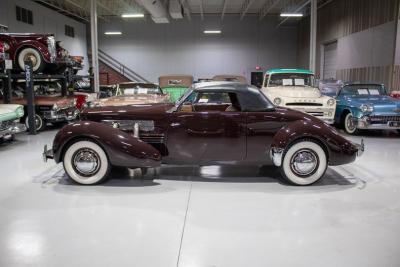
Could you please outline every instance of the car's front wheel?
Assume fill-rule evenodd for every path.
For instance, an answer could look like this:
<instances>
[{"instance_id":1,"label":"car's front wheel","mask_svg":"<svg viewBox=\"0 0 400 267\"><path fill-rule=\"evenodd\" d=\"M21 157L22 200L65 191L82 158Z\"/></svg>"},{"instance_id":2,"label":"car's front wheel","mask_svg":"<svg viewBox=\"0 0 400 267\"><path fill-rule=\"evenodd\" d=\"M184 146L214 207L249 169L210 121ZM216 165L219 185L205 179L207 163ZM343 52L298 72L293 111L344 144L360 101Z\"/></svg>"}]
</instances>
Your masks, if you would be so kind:
<instances>
[{"instance_id":1,"label":"car's front wheel","mask_svg":"<svg viewBox=\"0 0 400 267\"><path fill-rule=\"evenodd\" d=\"M325 173L328 165L327 156L323 148L318 144L314 142L310 141L301 141L292 145L284 152L282 162L281 168L280 168L282 176L290 183L296 185L309 185L314 183L321 179Z\"/></svg>"},{"instance_id":2,"label":"car's front wheel","mask_svg":"<svg viewBox=\"0 0 400 267\"><path fill-rule=\"evenodd\" d=\"M44 129L46 125L44 120L40 115L36 114L35 115L35 119L36 131L40 131ZM29 117L28 115L25 119L25 125L28 130L29 128Z\"/></svg>"},{"instance_id":3,"label":"car's front wheel","mask_svg":"<svg viewBox=\"0 0 400 267\"><path fill-rule=\"evenodd\" d=\"M104 181L107 177L109 173L111 166L107 156L103 148L94 142L89 140L82 140L74 143L69 146L65 152L63 160L64 168L66 173L71 179L80 184L87 185L92 185L100 183Z\"/></svg>"},{"instance_id":4,"label":"car's front wheel","mask_svg":"<svg viewBox=\"0 0 400 267\"><path fill-rule=\"evenodd\" d=\"M356 124L354 120L354 118L351 112L350 112L346 114L343 121L343 127L346 132L346 133L350 134L354 134L353 135L358 133L358 128L357 130Z\"/></svg>"}]
</instances>

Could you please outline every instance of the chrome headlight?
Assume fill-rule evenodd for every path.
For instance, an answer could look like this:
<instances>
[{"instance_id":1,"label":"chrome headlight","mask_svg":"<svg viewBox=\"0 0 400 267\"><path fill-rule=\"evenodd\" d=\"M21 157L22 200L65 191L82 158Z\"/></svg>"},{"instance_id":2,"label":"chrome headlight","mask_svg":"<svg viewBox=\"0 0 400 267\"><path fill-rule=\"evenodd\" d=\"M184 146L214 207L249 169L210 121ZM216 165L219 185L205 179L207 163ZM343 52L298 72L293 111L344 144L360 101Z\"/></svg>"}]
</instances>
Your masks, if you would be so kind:
<instances>
[{"instance_id":1,"label":"chrome headlight","mask_svg":"<svg viewBox=\"0 0 400 267\"><path fill-rule=\"evenodd\" d=\"M57 103L55 103L52 108L52 110L57 111L59 110L59 105L58 107Z\"/></svg>"},{"instance_id":2,"label":"chrome headlight","mask_svg":"<svg viewBox=\"0 0 400 267\"><path fill-rule=\"evenodd\" d=\"M274 104L278 106L282 103L282 99L278 97L276 98L275 98L273 102L274 102Z\"/></svg>"},{"instance_id":3,"label":"chrome headlight","mask_svg":"<svg viewBox=\"0 0 400 267\"><path fill-rule=\"evenodd\" d=\"M4 42L3 44L4 48L4 51L8 51L10 49L10 45L8 43Z\"/></svg>"},{"instance_id":4,"label":"chrome headlight","mask_svg":"<svg viewBox=\"0 0 400 267\"><path fill-rule=\"evenodd\" d=\"M56 49L55 38L54 36L50 36L48 37L47 38L48 50L50 54L50 58L51 62L54 62L56 58Z\"/></svg>"},{"instance_id":5,"label":"chrome headlight","mask_svg":"<svg viewBox=\"0 0 400 267\"><path fill-rule=\"evenodd\" d=\"M374 109L373 105L366 104L362 104L360 107L361 111L364 112L373 112L374 110Z\"/></svg>"},{"instance_id":6,"label":"chrome headlight","mask_svg":"<svg viewBox=\"0 0 400 267\"><path fill-rule=\"evenodd\" d=\"M331 98L331 99L328 100L327 103L328 106L333 106L335 104L335 100Z\"/></svg>"}]
</instances>

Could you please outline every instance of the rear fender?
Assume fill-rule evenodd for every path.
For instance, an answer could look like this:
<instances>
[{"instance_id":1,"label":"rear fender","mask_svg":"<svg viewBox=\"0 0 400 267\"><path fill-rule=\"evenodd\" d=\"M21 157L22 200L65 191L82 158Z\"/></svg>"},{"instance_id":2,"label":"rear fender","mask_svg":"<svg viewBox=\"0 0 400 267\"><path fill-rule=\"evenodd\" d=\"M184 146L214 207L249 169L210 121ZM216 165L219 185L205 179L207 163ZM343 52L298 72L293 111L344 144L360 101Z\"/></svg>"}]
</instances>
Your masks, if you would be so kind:
<instances>
[{"instance_id":1,"label":"rear fender","mask_svg":"<svg viewBox=\"0 0 400 267\"><path fill-rule=\"evenodd\" d=\"M158 167L161 163L161 156L158 150L150 145L127 133L104 124L90 121L81 121L63 127L57 134L54 140L53 145L54 159L57 163L63 160L63 156L66 149L74 142L81 139L91 139L104 149L112 165L116 166L131 167Z\"/></svg>"}]
</instances>

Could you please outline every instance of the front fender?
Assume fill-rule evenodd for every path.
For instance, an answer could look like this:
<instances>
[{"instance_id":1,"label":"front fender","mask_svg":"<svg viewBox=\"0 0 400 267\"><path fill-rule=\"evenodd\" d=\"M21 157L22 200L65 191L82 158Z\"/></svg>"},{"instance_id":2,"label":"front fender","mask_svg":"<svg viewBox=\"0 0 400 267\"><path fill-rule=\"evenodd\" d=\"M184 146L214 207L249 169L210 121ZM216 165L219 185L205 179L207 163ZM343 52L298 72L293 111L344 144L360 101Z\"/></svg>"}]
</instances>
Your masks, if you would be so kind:
<instances>
[{"instance_id":1,"label":"front fender","mask_svg":"<svg viewBox=\"0 0 400 267\"><path fill-rule=\"evenodd\" d=\"M63 127L57 134L54 140L53 145L54 160L58 163L63 160L63 155L68 145L77 140L82 139L91 139L101 146L105 151L112 165L117 166L129 167L133 168L138 167L158 167L161 163L161 156L158 150L150 145L127 133L104 124L90 121L81 121Z\"/></svg>"},{"instance_id":2,"label":"front fender","mask_svg":"<svg viewBox=\"0 0 400 267\"><path fill-rule=\"evenodd\" d=\"M354 161L358 150L356 146L336 132L333 128L321 122L317 122L313 120L302 120L296 121L287 125L278 131L273 138L271 146L271 153L283 153L288 146L297 140L304 139L310 139L317 142L322 145L327 154L329 165L338 165ZM279 161L273 163L276 165L280 163Z\"/></svg>"}]
</instances>

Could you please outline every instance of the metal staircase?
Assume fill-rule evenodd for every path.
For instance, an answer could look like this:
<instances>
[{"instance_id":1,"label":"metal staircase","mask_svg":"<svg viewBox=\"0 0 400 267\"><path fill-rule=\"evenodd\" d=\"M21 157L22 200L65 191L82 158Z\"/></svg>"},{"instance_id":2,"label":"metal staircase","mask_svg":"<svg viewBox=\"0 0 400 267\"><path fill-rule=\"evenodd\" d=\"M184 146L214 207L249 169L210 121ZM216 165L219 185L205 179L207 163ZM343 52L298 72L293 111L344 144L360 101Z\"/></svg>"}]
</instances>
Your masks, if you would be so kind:
<instances>
[{"instance_id":1,"label":"metal staircase","mask_svg":"<svg viewBox=\"0 0 400 267\"><path fill-rule=\"evenodd\" d=\"M127 78L132 81L139 82L150 82L134 71L111 56L103 51L99 49L98 51L99 61L111 68L117 72L121 75ZM91 55L89 53L89 59L91 59Z\"/></svg>"}]
</instances>

